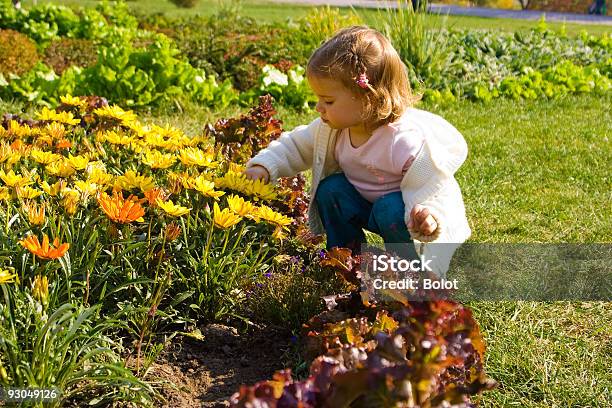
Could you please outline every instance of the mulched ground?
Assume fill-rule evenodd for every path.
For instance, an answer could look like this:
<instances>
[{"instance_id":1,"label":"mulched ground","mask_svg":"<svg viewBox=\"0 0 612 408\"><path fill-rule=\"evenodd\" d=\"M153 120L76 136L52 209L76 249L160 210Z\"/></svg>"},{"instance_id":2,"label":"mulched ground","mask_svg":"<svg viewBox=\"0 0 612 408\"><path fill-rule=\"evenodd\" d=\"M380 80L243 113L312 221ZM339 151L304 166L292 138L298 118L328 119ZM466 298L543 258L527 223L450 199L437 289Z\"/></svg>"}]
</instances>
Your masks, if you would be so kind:
<instances>
[{"instance_id":1,"label":"mulched ground","mask_svg":"<svg viewBox=\"0 0 612 408\"><path fill-rule=\"evenodd\" d=\"M212 323L200 330L205 338L201 341L185 337L174 339L150 369L148 377L149 381L160 382L162 388L161 393L167 401L159 406L176 408L183 407L227 407L229 397L238 390L241 384L251 385L256 382L269 379L275 371L283 368L282 359L283 350L288 349L291 336L266 329L258 329L242 336L235 328Z\"/></svg>"}]
</instances>

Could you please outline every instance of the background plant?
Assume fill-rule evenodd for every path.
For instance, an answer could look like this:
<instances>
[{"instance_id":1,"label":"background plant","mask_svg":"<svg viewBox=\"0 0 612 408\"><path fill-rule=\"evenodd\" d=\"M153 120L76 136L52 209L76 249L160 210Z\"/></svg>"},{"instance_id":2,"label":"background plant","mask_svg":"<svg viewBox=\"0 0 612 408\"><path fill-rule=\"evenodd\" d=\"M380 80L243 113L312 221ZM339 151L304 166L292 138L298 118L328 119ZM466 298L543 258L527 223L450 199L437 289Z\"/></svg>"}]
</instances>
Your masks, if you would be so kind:
<instances>
[{"instance_id":1,"label":"background plant","mask_svg":"<svg viewBox=\"0 0 612 408\"><path fill-rule=\"evenodd\" d=\"M422 82L428 83L433 82L441 76L448 63L450 51L445 26L447 21L443 18L438 25L432 28L425 24L428 18L426 13L413 10L412 5L409 1L399 1L397 10L389 9L379 15L379 24L382 28L384 33L391 41L402 59L409 68L410 77L412 88L418 91L422 88Z\"/></svg>"},{"instance_id":2,"label":"background plant","mask_svg":"<svg viewBox=\"0 0 612 408\"><path fill-rule=\"evenodd\" d=\"M0 61L0 75L6 77L11 74L20 75L30 70L40 59L35 43L30 40L27 36L13 30L7 29L5 30L0 30L0 52L3 57Z\"/></svg>"},{"instance_id":3,"label":"background plant","mask_svg":"<svg viewBox=\"0 0 612 408\"><path fill-rule=\"evenodd\" d=\"M52 42L45 50L44 63L52 68L56 74L61 75L64 71L73 66L83 68L95 65L97 61L97 48L91 40L63 38Z\"/></svg>"}]
</instances>

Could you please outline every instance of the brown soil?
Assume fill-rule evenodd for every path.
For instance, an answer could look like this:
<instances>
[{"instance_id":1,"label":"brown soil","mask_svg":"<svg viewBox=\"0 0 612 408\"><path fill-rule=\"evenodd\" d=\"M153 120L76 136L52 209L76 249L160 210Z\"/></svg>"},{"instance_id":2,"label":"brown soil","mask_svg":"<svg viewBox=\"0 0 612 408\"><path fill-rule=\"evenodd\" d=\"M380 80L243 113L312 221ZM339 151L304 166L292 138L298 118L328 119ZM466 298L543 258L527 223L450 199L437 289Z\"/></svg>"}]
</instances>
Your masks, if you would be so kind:
<instances>
[{"instance_id":1,"label":"brown soil","mask_svg":"<svg viewBox=\"0 0 612 408\"><path fill-rule=\"evenodd\" d=\"M283 352L290 343L289 337L269 330L261 329L240 336L235 328L212 323L201 330L204 339L200 341L186 337L174 339L172 343L149 369L148 381L159 382L161 386L161 393L166 401L158 406L175 408L184 407L229 407L229 397L238 390L241 384L251 385L259 381L270 379L275 371L283 368L281 360Z\"/></svg>"}]
</instances>

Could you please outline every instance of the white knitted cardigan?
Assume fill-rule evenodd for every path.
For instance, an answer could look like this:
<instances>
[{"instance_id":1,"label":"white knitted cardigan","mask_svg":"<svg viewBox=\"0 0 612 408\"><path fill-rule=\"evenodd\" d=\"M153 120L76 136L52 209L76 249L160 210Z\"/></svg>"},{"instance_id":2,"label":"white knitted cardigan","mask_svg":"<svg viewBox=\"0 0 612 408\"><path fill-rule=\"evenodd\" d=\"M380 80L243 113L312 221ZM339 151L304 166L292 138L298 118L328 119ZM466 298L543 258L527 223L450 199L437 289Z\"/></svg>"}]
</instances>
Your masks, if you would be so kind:
<instances>
[{"instance_id":1,"label":"white knitted cardigan","mask_svg":"<svg viewBox=\"0 0 612 408\"><path fill-rule=\"evenodd\" d=\"M439 223L435 242L461 244L472 234L466 217L464 204L459 186L455 179L454 174L467 157L467 144L458 130L440 116L424 111L412 108L406 111L408 126L398 130L402 132L417 132L424 137L424 145L403 178L400 187L405 205L405 222L407 223L411 209L416 203L427 207ZM269 172L271 180L275 181L280 177L290 177L312 167L312 181L310 195L314 198L319 182L324 178L341 170L334 156L334 147L338 131L332 129L320 120L316 119L308 125L298 126L293 131L284 133L247 163L247 167L258 165L265 167ZM313 233L325 233L316 205L312 201L308 211L309 217L309 227ZM438 269L445 271L448 265L444 256ZM415 242L418 251L420 242Z\"/></svg>"}]
</instances>

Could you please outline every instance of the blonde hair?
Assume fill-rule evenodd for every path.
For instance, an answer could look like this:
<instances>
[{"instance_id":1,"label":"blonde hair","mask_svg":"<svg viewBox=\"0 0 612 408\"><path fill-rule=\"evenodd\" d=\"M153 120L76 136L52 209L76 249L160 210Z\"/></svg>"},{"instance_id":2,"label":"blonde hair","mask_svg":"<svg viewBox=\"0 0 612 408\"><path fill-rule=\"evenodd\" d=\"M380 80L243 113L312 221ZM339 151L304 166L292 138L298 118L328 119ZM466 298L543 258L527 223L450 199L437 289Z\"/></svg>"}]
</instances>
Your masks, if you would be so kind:
<instances>
[{"instance_id":1,"label":"blonde hair","mask_svg":"<svg viewBox=\"0 0 612 408\"><path fill-rule=\"evenodd\" d=\"M306 73L309 76L329 78L338 81L362 99L364 111L363 118L366 129L372 130L379 126L393 122L401 116L408 107L414 105L420 98L412 94L406 67L395 49L387 38L379 32L365 26L353 26L339 31L314 52L308 62ZM366 74L368 84L362 88L357 82L361 74Z\"/></svg>"}]
</instances>

